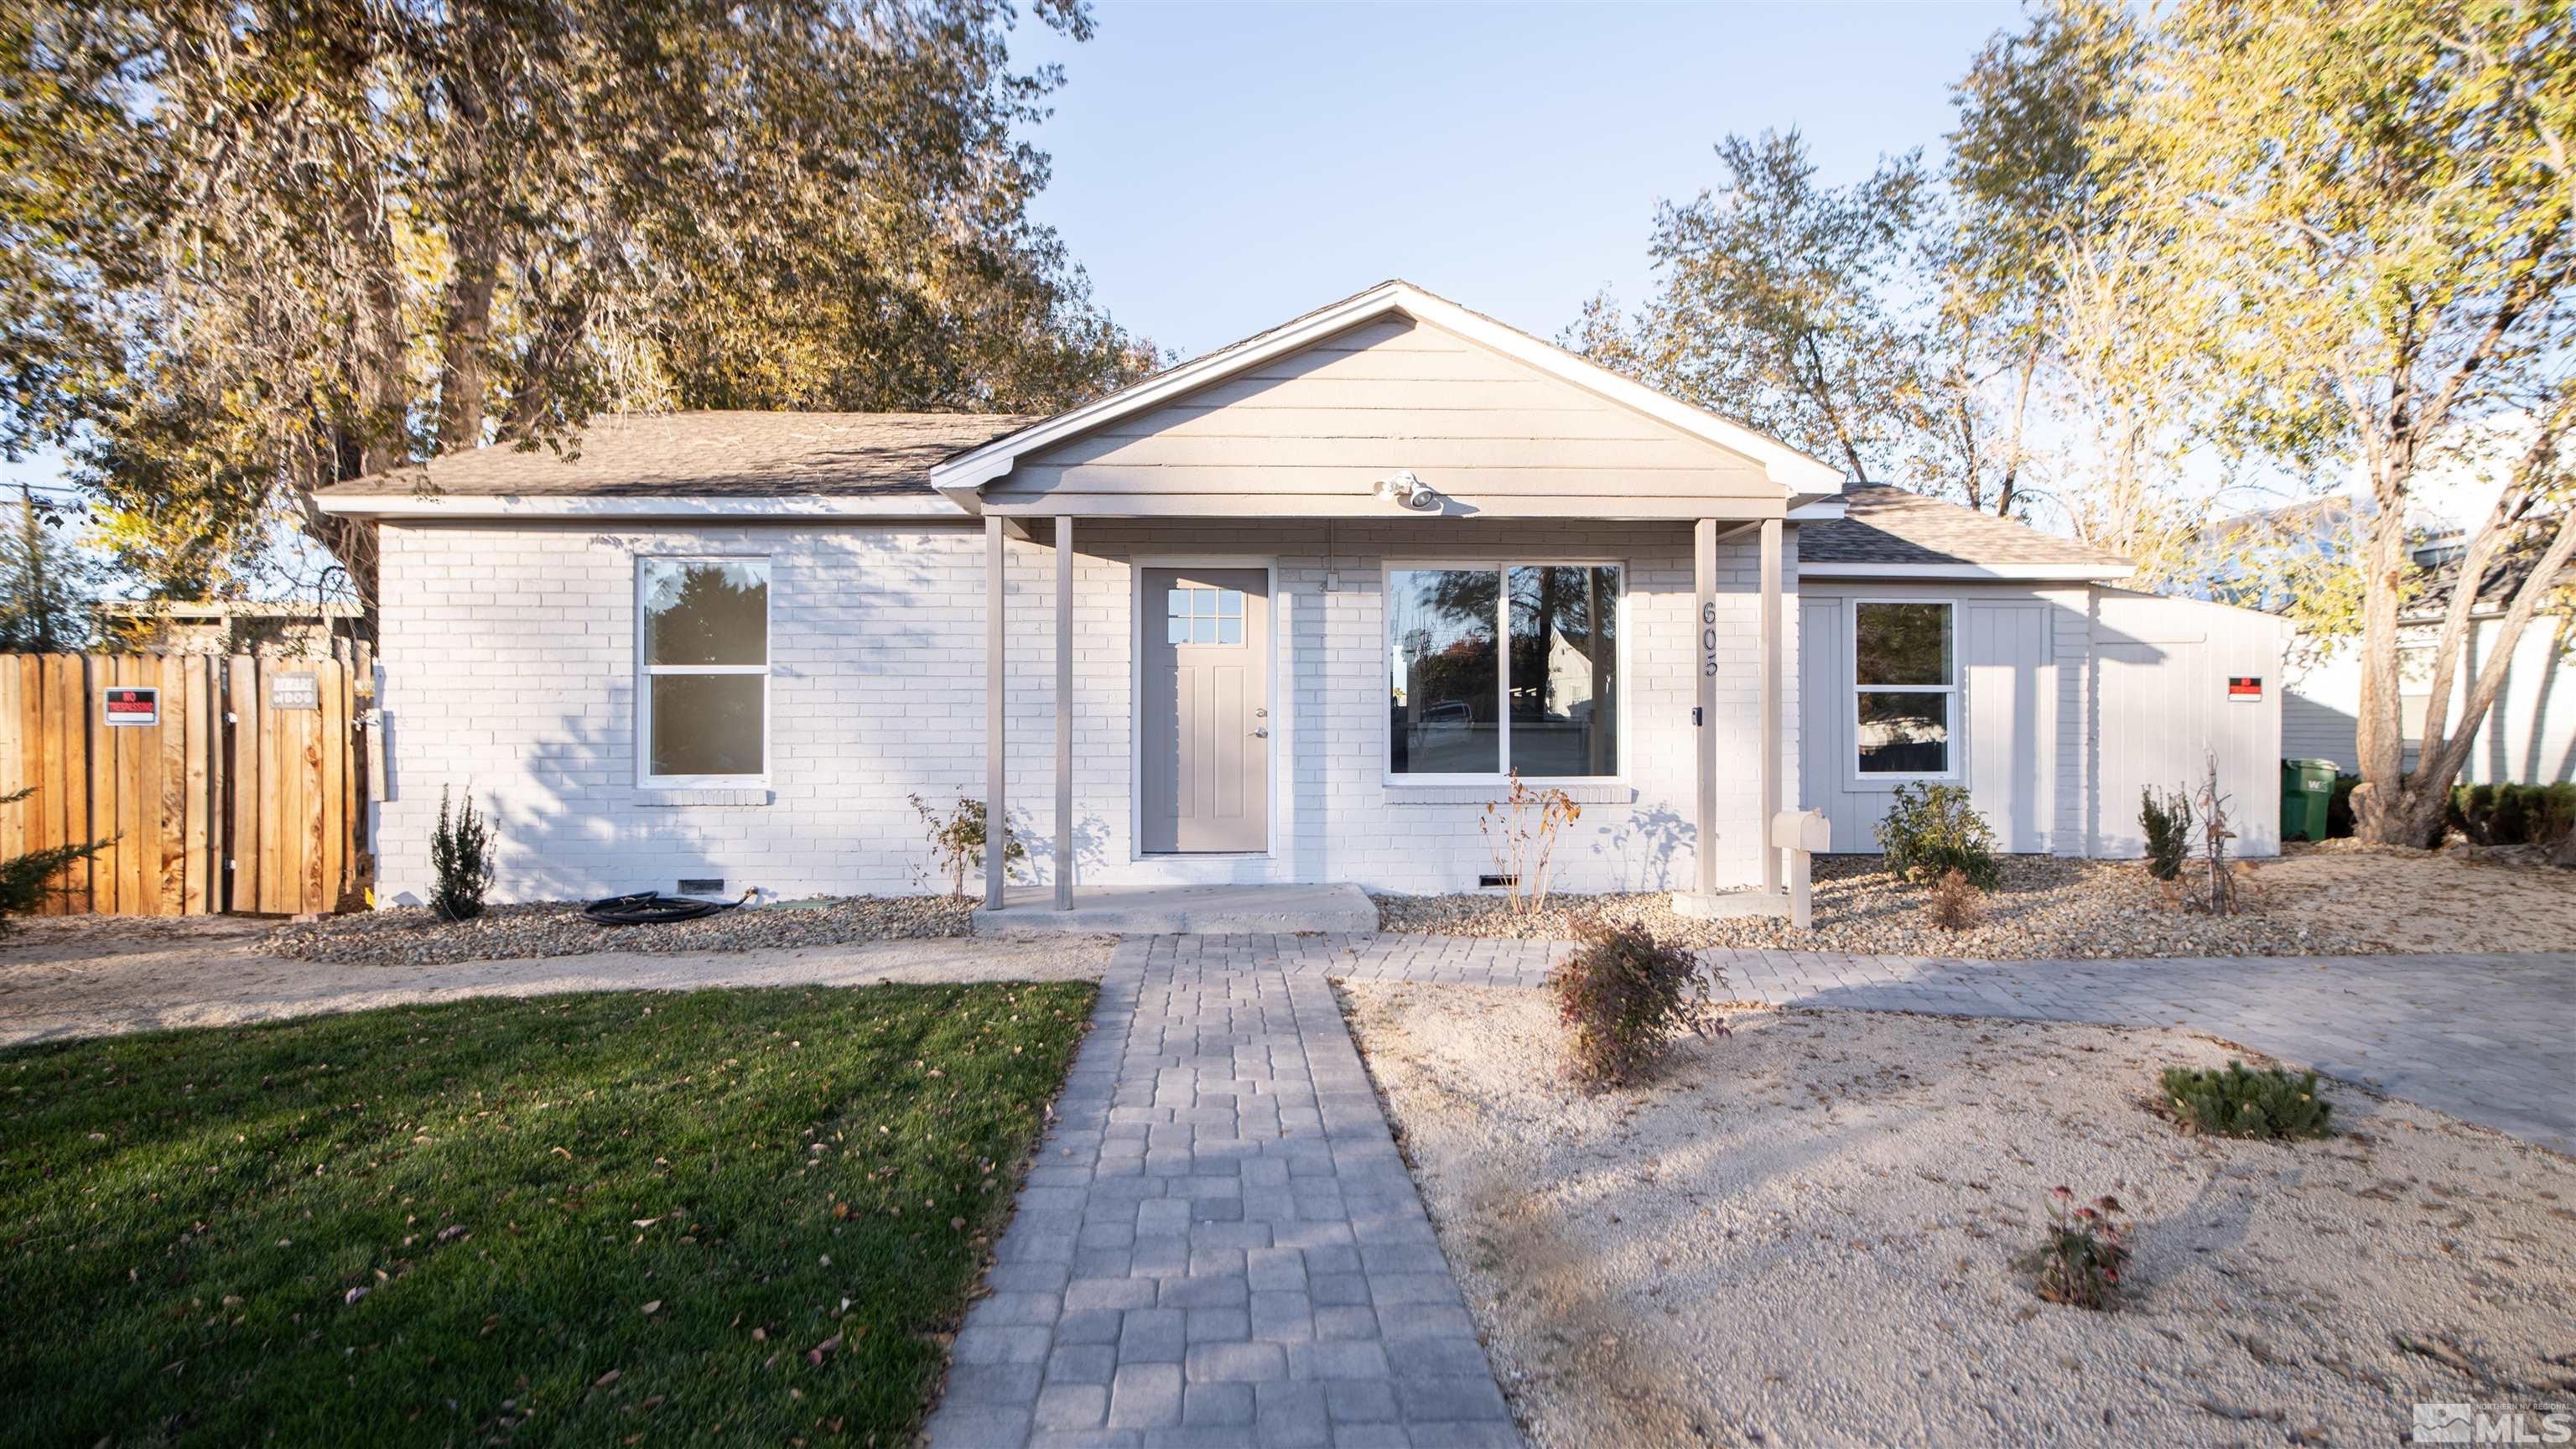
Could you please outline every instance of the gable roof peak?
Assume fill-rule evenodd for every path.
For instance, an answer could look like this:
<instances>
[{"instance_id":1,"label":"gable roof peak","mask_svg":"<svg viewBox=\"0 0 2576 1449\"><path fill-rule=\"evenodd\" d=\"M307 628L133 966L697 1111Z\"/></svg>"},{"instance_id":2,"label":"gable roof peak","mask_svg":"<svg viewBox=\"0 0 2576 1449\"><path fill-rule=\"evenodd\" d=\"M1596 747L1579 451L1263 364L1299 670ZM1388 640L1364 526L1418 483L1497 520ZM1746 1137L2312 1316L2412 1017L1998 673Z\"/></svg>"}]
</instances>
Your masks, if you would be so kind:
<instances>
[{"instance_id":1,"label":"gable roof peak","mask_svg":"<svg viewBox=\"0 0 2576 1449\"><path fill-rule=\"evenodd\" d=\"M1753 429L1667 395L1570 351L1451 301L1402 278L1391 278L1277 326L1163 371L1116 393L971 449L932 468L932 485L970 511L980 511L982 486L1008 474L1019 457L1156 406L1357 325L1391 313L1441 329L1755 461L1786 496L1809 497L1839 493L1844 482L1840 470Z\"/></svg>"}]
</instances>

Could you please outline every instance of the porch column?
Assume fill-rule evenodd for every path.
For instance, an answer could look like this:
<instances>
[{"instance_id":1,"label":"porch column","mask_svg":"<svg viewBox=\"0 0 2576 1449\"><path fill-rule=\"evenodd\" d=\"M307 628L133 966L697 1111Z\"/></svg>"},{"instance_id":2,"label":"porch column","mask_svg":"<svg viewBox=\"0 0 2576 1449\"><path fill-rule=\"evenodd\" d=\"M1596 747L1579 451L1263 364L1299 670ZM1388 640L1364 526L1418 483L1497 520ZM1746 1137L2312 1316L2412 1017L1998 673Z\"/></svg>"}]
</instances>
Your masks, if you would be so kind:
<instances>
[{"instance_id":1,"label":"porch column","mask_svg":"<svg viewBox=\"0 0 2576 1449\"><path fill-rule=\"evenodd\" d=\"M1073 909L1073 864L1074 844L1072 779L1074 644L1073 597L1073 517L1059 515L1055 520L1055 622L1056 626L1055 749L1055 840L1054 903L1057 910Z\"/></svg>"},{"instance_id":2,"label":"porch column","mask_svg":"<svg viewBox=\"0 0 2576 1449\"><path fill-rule=\"evenodd\" d=\"M1782 807L1782 575L1784 523L1780 518L1766 518L1760 524L1760 591L1761 671L1759 697L1761 713L1761 812L1757 829L1763 865L1762 883L1766 898L1776 898L1782 887L1781 852L1771 844L1771 822Z\"/></svg>"},{"instance_id":3,"label":"porch column","mask_svg":"<svg viewBox=\"0 0 2576 1449\"><path fill-rule=\"evenodd\" d=\"M985 524L987 587L987 689L985 895L986 906L997 909L1004 904L1008 838L1008 818L1005 797L1006 767L1005 571L1006 557L1005 522L1000 516L986 515Z\"/></svg>"},{"instance_id":4,"label":"porch column","mask_svg":"<svg viewBox=\"0 0 2576 1449\"><path fill-rule=\"evenodd\" d=\"M1716 890L1717 779L1716 774L1717 633L1715 591L1716 519L1703 518L1694 522L1693 561L1696 596L1694 669L1697 675L1694 717L1696 891L1705 897Z\"/></svg>"}]
</instances>

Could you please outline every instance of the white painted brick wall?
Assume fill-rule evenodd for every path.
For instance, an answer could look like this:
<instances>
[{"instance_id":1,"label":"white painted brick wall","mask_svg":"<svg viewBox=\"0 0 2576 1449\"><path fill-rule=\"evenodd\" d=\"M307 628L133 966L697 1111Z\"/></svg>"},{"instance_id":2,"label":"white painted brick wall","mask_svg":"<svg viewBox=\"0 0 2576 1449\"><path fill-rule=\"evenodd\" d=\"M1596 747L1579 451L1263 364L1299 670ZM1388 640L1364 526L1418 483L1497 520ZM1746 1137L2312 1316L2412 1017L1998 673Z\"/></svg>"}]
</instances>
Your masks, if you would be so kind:
<instances>
[{"instance_id":1,"label":"white painted brick wall","mask_svg":"<svg viewBox=\"0 0 2576 1449\"><path fill-rule=\"evenodd\" d=\"M800 526L656 528L389 526L384 530L384 656L393 795L379 815L382 890L421 893L441 785L471 787L497 820L501 899L578 898L710 876L793 895L918 890L926 851L909 793L941 802L981 788L984 755L983 542L977 527ZM1457 889L1491 866L1473 803L1396 803L1384 777L1387 676L1380 581L1383 562L1575 557L1621 560L1628 588L1625 771L1634 800L1589 804L1556 856L1567 889L1662 888L1693 877L1694 602L1687 524L1348 523L1331 529L1331 592L1323 524L1237 523L1078 523L1074 752L1077 879L1092 882L1325 879L1403 890ZM1137 859L1130 811L1133 557L1274 557L1281 593L1292 596L1287 729L1293 831L1276 858L1241 861ZM678 803L634 784L635 556L648 552L764 552L772 557L771 785L765 803ZM1054 558L1044 543L1013 543L1008 568L1009 813L1043 879L1053 856ZM1757 558L1750 536L1721 545L1719 635L1730 647L1718 690L1721 883L1757 880ZM1785 706L1786 797L1796 799L1795 551L1791 551Z\"/></svg>"}]
</instances>

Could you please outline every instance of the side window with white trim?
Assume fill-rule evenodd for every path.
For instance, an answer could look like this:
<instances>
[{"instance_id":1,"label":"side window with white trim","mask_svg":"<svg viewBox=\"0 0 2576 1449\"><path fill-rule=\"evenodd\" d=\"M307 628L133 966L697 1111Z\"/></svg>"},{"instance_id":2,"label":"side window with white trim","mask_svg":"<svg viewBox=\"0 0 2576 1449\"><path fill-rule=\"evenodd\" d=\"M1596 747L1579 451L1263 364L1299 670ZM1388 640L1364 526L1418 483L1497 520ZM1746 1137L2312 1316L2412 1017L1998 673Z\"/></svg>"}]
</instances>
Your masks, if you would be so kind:
<instances>
[{"instance_id":1,"label":"side window with white trim","mask_svg":"<svg viewBox=\"0 0 2576 1449\"><path fill-rule=\"evenodd\" d=\"M647 783L713 783L755 780L765 776L769 671L768 560L754 558L646 558L639 561L639 584L644 622L639 707Z\"/></svg>"},{"instance_id":2,"label":"side window with white trim","mask_svg":"<svg viewBox=\"0 0 2576 1449\"><path fill-rule=\"evenodd\" d=\"M1952 605L1945 602L1864 602L1854 605L1854 673L1857 767L1860 774L1887 776L1946 776L1954 773L1951 745L1957 690Z\"/></svg>"}]
</instances>

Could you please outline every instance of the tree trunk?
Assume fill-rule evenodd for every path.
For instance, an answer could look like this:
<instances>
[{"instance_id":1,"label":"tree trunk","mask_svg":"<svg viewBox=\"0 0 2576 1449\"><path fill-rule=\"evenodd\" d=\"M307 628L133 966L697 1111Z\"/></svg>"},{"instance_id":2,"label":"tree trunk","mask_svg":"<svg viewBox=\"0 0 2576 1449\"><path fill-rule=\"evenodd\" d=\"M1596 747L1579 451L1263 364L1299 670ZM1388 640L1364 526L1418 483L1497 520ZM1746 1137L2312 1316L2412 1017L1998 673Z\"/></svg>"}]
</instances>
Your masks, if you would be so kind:
<instances>
[{"instance_id":1,"label":"tree trunk","mask_svg":"<svg viewBox=\"0 0 2576 1449\"><path fill-rule=\"evenodd\" d=\"M2379 509L2372 522L2364 583L2362 665L2357 742L2361 780L2352 794L2356 838L2364 842L2422 844L2421 836L2405 838L2411 822L2403 770L2403 740L2398 685L2398 616L2409 563L2403 516L2406 480L2396 475L2400 466L2394 459L2383 461L2373 490Z\"/></svg>"},{"instance_id":2,"label":"tree trunk","mask_svg":"<svg viewBox=\"0 0 2576 1449\"><path fill-rule=\"evenodd\" d=\"M484 442L486 400L490 386L489 351L491 311L498 280L497 232L487 227L472 235L456 237L455 273L450 282L443 311L438 440L442 452L470 450Z\"/></svg>"},{"instance_id":3,"label":"tree trunk","mask_svg":"<svg viewBox=\"0 0 2576 1449\"><path fill-rule=\"evenodd\" d=\"M1814 397L1845 456L1853 480L1867 484L1870 480L1839 410L1834 404L1829 376L1811 333L1801 338L1801 345L1806 353L1812 370Z\"/></svg>"}]
</instances>

